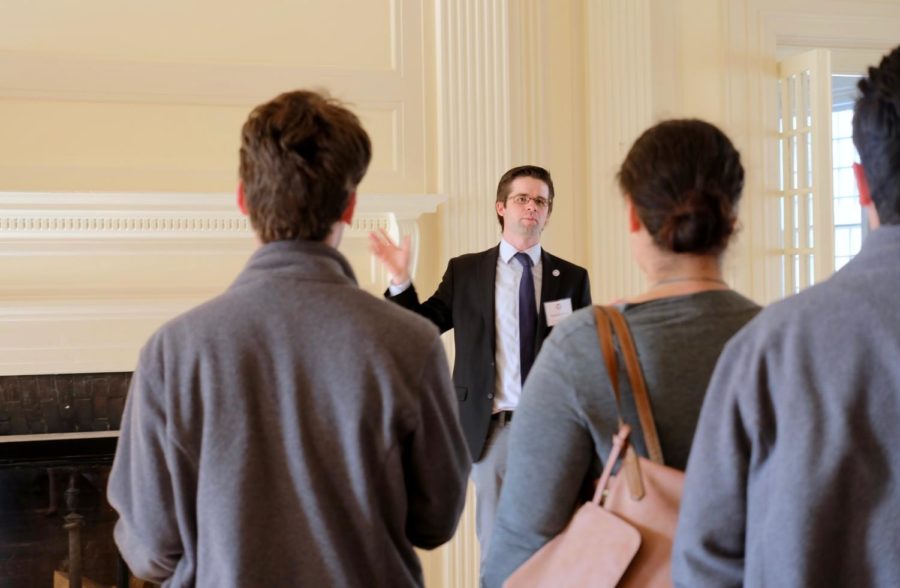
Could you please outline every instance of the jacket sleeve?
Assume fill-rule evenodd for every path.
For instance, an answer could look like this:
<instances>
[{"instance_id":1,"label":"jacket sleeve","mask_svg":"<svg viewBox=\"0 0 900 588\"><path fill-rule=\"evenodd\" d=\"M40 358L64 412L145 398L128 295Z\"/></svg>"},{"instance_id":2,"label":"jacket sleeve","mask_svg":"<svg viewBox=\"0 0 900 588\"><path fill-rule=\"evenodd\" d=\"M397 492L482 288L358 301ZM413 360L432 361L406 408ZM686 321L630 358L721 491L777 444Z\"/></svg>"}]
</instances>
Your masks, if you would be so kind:
<instances>
[{"instance_id":1,"label":"jacket sleeve","mask_svg":"<svg viewBox=\"0 0 900 588\"><path fill-rule=\"evenodd\" d=\"M753 397L765 392L766 380L761 362L744 342L747 338L739 335L727 345L718 362L705 397L689 459L673 554L673 578L675 586L741 587L744 583L744 565L748 478L752 448L750 424L740 405L740 396Z\"/></svg>"},{"instance_id":2,"label":"jacket sleeve","mask_svg":"<svg viewBox=\"0 0 900 588\"><path fill-rule=\"evenodd\" d=\"M160 386L143 361L146 357L146 349L140 364L134 373L125 406L118 445L108 484L108 502L120 514L114 530L114 538L121 554L135 576L161 584L173 575L182 559L184 551L178 524L177 505L179 499L171 481L177 478L171 470L171 462L182 460L181 451L168 441L164 395Z\"/></svg>"},{"instance_id":3,"label":"jacket sleeve","mask_svg":"<svg viewBox=\"0 0 900 588\"><path fill-rule=\"evenodd\" d=\"M589 477L594 451L593 441L581 417L567 343L569 339L563 337L561 331L554 331L545 343L527 379L510 433L508 461L493 532L482 569L482 586L486 588L500 588L508 577L533 554L565 528L578 505L585 479Z\"/></svg>"},{"instance_id":4,"label":"jacket sleeve","mask_svg":"<svg viewBox=\"0 0 900 588\"><path fill-rule=\"evenodd\" d=\"M451 260L436 292L424 303L420 303L415 287L412 283L409 288L394 296L390 295L389 289L384 292L385 298L424 317L436 325L441 333L445 332L453 328L453 292L454 282L453 260Z\"/></svg>"},{"instance_id":5,"label":"jacket sleeve","mask_svg":"<svg viewBox=\"0 0 900 588\"><path fill-rule=\"evenodd\" d=\"M429 549L439 546L452 538L464 506L471 460L458 418L457 407L445 351L439 339L435 338L421 373L418 412L414 417L415 425L404 447L404 468L408 501L406 533L410 541L417 547Z\"/></svg>"}]
</instances>

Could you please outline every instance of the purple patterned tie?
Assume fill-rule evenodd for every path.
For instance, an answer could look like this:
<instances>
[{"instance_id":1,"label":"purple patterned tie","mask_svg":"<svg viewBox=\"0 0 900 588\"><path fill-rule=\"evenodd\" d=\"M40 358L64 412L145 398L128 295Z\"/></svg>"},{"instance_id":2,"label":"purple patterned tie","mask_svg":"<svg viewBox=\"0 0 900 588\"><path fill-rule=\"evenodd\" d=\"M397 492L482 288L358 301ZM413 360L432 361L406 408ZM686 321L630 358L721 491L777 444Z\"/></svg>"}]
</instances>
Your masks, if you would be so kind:
<instances>
[{"instance_id":1,"label":"purple patterned tie","mask_svg":"<svg viewBox=\"0 0 900 588\"><path fill-rule=\"evenodd\" d=\"M537 318L534 283L532 269L532 260L525 252L519 252L514 257L523 265L523 272L520 282L518 299L521 382L524 383L535 357L535 342Z\"/></svg>"}]
</instances>

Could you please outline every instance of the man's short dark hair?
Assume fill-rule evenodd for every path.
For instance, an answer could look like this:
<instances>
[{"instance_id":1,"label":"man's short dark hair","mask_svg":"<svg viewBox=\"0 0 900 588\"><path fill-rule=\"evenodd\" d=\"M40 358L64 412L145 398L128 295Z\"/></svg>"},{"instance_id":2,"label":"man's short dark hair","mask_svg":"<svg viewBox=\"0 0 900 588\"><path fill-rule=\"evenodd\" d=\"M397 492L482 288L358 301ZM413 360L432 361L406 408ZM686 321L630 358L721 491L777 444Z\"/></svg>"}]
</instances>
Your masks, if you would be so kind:
<instances>
[{"instance_id":1,"label":"man's short dark hair","mask_svg":"<svg viewBox=\"0 0 900 588\"><path fill-rule=\"evenodd\" d=\"M870 67L867 76L857 84L861 94L856 103L853 121L853 140L859 154L869 187L871 196L877 210L880 223L886 225L900 224L900 48L896 48L882 60L878 67Z\"/></svg>"},{"instance_id":2,"label":"man's short dark hair","mask_svg":"<svg viewBox=\"0 0 900 588\"><path fill-rule=\"evenodd\" d=\"M283 94L253 110L243 127L240 154L240 177L243 183L246 203L251 223L263 243L281 240L301 240L322 241L327 237L334 223L339 220L349 203L350 194L363 179L371 158L371 142L357 117L337 101L324 94L310 91L296 91Z\"/></svg>"},{"instance_id":3,"label":"man's short dark hair","mask_svg":"<svg viewBox=\"0 0 900 588\"><path fill-rule=\"evenodd\" d=\"M549 193L548 215L552 212L554 193L554 185L549 171L541 167L532 165L523 165L511 169L504 173L498 184L496 202L501 202L505 203L510 194L510 185L517 177L531 177L543 181L548 187ZM504 218L498 214L497 217L502 230L504 227Z\"/></svg>"}]
</instances>

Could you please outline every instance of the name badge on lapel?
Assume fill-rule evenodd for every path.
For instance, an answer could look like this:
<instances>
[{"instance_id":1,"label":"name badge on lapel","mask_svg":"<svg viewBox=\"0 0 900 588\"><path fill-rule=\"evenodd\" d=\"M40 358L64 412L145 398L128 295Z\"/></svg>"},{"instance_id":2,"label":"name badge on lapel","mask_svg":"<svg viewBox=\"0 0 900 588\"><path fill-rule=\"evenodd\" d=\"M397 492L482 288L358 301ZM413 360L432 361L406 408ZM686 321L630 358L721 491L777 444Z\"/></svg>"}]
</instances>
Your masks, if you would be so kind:
<instances>
[{"instance_id":1,"label":"name badge on lapel","mask_svg":"<svg viewBox=\"0 0 900 588\"><path fill-rule=\"evenodd\" d=\"M545 302L544 306L548 327L552 327L573 313L571 298L565 298L557 300Z\"/></svg>"}]
</instances>

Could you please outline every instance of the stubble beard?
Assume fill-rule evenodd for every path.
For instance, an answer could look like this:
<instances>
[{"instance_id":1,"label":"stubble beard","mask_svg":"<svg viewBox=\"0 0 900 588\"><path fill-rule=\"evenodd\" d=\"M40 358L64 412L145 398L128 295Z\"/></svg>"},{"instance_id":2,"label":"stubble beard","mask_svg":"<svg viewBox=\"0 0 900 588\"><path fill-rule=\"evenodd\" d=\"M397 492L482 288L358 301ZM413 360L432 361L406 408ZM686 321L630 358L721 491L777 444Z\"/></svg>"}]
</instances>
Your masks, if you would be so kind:
<instances>
[{"instance_id":1,"label":"stubble beard","mask_svg":"<svg viewBox=\"0 0 900 588\"><path fill-rule=\"evenodd\" d=\"M537 217L521 217L515 220L509 219L504 219L507 221L503 230L504 234L508 231L510 237L514 236L519 239L524 239L528 241L539 242L545 223L542 225ZM524 221L529 218L535 222L529 223Z\"/></svg>"},{"instance_id":2,"label":"stubble beard","mask_svg":"<svg viewBox=\"0 0 900 588\"><path fill-rule=\"evenodd\" d=\"M526 219L521 219L517 224L519 231L518 231L522 236L533 237L539 236L542 232L542 228L537 219L532 219L535 221L532 223L528 223L522 222Z\"/></svg>"}]
</instances>

